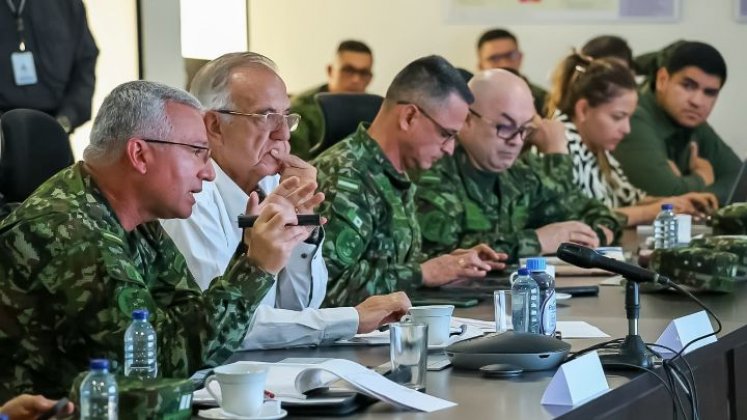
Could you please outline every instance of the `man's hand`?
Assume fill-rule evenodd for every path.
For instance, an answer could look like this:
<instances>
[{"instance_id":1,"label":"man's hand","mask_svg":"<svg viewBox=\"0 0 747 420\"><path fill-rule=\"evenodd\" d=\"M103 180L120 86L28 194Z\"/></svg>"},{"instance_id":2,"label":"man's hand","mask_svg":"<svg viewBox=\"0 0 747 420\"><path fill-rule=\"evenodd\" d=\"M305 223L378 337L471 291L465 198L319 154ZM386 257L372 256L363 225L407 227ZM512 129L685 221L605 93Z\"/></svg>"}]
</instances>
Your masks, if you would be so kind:
<instances>
[{"instance_id":1,"label":"man's hand","mask_svg":"<svg viewBox=\"0 0 747 420\"><path fill-rule=\"evenodd\" d=\"M690 146L691 154L689 164L690 171L696 174L702 178L706 186L713 184L715 177L712 165L708 160L699 157L698 145L694 142L690 142Z\"/></svg>"},{"instance_id":2,"label":"man's hand","mask_svg":"<svg viewBox=\"0 0 747 420\"><path fill-rule=\"evenodd\" d=\"M386 295L381 295L371 296L355 307L359 316L358 333L367 333L387 323L399 321L402 317L412 305L407 295L403 292L396 292Z\"/></svg>"},{"instance_id":3,"label":"man's hand","mask_svg":"<svg viewBox=\"0 0 747 420\"><path fill-rule=\"evenodd\" d=\"M536 230L537 235L541 246L541 251L543 254L554 253L562 242L572 242L584 246L594 248L599 247L599 239L597 235L591 227L584 223L576 221L553 223L542 227Z\"/></svg>"},{"instance_id":4,"label":"man's hand","mask_svg":"<svg viewBox=\"0 0 747 420\"><path fill-rule=\"evenodd\" d=\"M273 149L270 154L279 161L281 162L281 170L280 168L281 181L289 178L293 176L299 177L302 182L317 181L317 171L315 167L297 156L290 154L283 155L280 151Z\"/></svg>"},{"instance_id":5,"label":"man's hand","mask_svg":"<svg viewBox=\"0 0 747 420\"><path fill-rule=\"evenodd\" d=\"M497 253L485 244L481 244L469 249L458 249L449 254L443 255L429 260L421 264L424 285L430 287L437 287L464 278L477 278L484 277L488 271L495 269L503 269L506 265L502 262L507 259L507 254Z\"/></svg>"},{"instance_id":6,"label":"man's hand","mask_svg":"<svg viewBox=\"0 0 747 420\"><path fill-rule=\"evenodd\" d=\"M12 420L34 420L47 411L51 409L55 405L57 401L48 399L40 395L35 395L23 394L11 399L0 408L0 414L5 414ZM72 403L68 403L61 411L57 417L65 417L73 413L74 407Z\"/></svg>"},{"instance_id":7,"label":"man's hand","mask_svg":"<svg viewBox=\"0 0 747 420\"><path fill-rule=\"evenodd\" d=\"M555 120L543 119L535 114L534 122L535 128L527 143L536 146L539 152L546 154L568 154L567 143L567 139L565 133L565 126L561 121Z\"/></svg>"},{"instance_id":8,"label":"man's hand","mask_svg":"<svg viewBox=\"0 0 747 420\"><path fill-rule=\"evenodd\" d=\"M293 249L302 241L308 237L309 233L305 227L293 226L298 222L295 210L292 203L296 201L298 196L306 196L316 188L315 183L300 186L298 177L292 177L284 182L272 193L261 207L256 192L251 192L246 210L246 214L259 215L253 227L245 230L244 235L244 240L248 247L247 256L261 269L271 274L275 275L285 267ZM275 200L270 200L271 196L275 196Z\"/></svg>"}]
</instances>

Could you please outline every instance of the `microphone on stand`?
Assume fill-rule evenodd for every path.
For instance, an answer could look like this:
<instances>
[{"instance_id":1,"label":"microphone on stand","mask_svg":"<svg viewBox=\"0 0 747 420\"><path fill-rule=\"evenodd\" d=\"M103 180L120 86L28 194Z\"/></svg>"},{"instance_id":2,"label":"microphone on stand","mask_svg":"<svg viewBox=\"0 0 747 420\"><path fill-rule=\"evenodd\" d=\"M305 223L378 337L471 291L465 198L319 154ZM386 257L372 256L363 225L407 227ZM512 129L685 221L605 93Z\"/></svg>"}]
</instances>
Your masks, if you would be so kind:
<instances>
[{"instance_id":1,"label":"microphone on stand","mask_svg":"<svg viewBox=\"0 0 747 420\"><path fill-rule=\"evenodd\" d=\"M638 331L638 323L640 307L639 292L639 283L648 282L669 286L671 282L668 278L659 274L630 263L623 262L603 256L592 249L580 245L569 243L563 243L558 247L556 255L559 259L582 268L599 268L621 275L627 279L625 300L626 314L628 321L628 333L620 347L617 354L600 355L603 364L609 367L627 369L637 366L649 369L653 364L653 354L646 347Z\"/></svg>"},{"instance_id":2,"label":"microphone on stand","mask_svg":"<svg viewBox=\"0 0 747 420\"><path fill-rule=\"evenodd\" d=\"M627 279L638 283L645 282L652 282L667 286L670 281L668 278L636 265L620 261L604 256L589 248L580 245L569 243L562 243L557 250L557 257L564 261L582 268L598 268L621 275Z\"/></svg>"}]
</instances>

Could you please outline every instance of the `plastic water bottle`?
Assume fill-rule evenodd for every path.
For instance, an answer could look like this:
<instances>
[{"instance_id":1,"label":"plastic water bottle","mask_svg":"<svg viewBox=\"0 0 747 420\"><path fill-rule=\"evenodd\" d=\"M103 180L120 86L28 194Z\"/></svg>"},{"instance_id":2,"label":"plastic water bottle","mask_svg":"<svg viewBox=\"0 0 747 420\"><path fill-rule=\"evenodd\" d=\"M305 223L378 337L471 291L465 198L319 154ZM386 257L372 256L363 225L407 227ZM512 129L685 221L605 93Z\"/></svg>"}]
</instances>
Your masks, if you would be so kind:
<instances>
[{"instance_id":1,"label":"plastic water bottle","mask_svg":"<svg viewBox=\"0 0 747 420\"><path fill-rule=\"evenodd\" d=\"M118 415L118 390L116 381L114 376L109 373L109 361L105 359L93 359L90 363L90 371L84 379L80 387L80 411L82 420L116 420Z\"/></svg>"},{"instance_id":2,"label":"plastic water bottle","mask_svg":"<svg viewBox=\"0 0 747 420\"><path fill-rule=\"evenodd\" d=\"M518 332L539 333L539 288L535 280L531 277L528 269L521 267L518 271L518 275L513 283L511 290L512 322L514 331Z\"/></svg>"},{"instance_id":3,"label":"plastic water bottle","mask_svg":"<svg viewBox=\"0 0 747 420\"><path fill-rule=\"evenodd\" d=\"M662 204L661 211L656 218L654 222L654 248L659 249L672 248L676 246L677 242L678 230L677 221L674 213L672 204Z\"/></svg>"},{"instance_id":4,"label":"plastic water bottle","mask_svg":"<svg viewBox=\"0 0 747 420\"><path fill-rule=\"evenodd\" d=\"M149 314L147 310L138 309L132 312L132 322L126 330L124 338L124 370L125 376L138 377L142 379L157 377L157 357L156 334L154 329L147 319Z\"/></svg>"},{"instance_id":5,"label":"plastic water bottle","mask_svg":"<svg viewBox=\"0 0 747 420\"><path fill-rule=\"evenodd\" d=\"M527 258L526 266L529 271L532 278L537 284L539 288L539 333L550 336L554 336L556 329L557 316L556 307L555 278L546 272L546 261L544 257Z\"/></svg>"}]
</instances>

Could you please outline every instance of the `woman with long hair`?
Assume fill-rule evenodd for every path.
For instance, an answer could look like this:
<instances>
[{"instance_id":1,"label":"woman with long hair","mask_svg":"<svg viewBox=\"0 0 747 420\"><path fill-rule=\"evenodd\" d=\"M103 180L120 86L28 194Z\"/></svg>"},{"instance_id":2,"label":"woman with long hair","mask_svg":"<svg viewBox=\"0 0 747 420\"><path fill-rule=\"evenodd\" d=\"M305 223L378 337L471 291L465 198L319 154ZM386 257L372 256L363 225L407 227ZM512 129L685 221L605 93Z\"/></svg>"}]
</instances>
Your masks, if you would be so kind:
<instances>
[{"instance_id":1,"label":"woman with long hair","mask_svg":"<svg viewBox=\"0 0 747 420\"><path fill-rule=\"evenodd\" d=\"M699 215L717 207L719 203L713 194L696 192L674 197L652 197L632 185L611 153L630 130L630 118L636 107L638 98L636 81L630 69L618 59L610 58L596 59L574 52L563 60L554 73L553 84L547 106L548 116L564 123L568 149L573 161L573 180L588 196L596 198L627 217L629 226L651 223L658 214L663 203L672 203L676 212Z\"/></svg>"}]
</instances>

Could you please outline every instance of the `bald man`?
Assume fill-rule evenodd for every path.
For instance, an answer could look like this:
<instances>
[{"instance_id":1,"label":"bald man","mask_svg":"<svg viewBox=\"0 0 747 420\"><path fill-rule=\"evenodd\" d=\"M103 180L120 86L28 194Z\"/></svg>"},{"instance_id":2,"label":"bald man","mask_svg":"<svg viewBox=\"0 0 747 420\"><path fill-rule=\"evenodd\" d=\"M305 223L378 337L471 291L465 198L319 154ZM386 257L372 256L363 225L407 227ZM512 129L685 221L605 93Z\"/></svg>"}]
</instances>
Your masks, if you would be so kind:
<instances>
[{"instance_id":1,"label":"bald man","mask_svg":"<svg viewBox=\"0 0 747 420\"><path fill-rule=\"evenodd\" d=\"M459 132L454 155L444 157L429 170L417 175L418 186L416 200L423 239L423 249L429 255L437 255L447 250L472 246L484 242L497 250L508 253L510 262L522 257L555 252L561 242L573 242L592 247L610 244L621 229L620 222L604 204L587 197L568 181L571 176L572 161L561 147L545 149L544 156L528 154L517 160L526 136L533 131L544 136L556 135L549 124L536 118L531 91L523 79L505 70L494 69L480 72L468 83L476 101L470 106L467 120ZM548 140L546 144L559 144Z\"/></svg>"}]
</instances>

